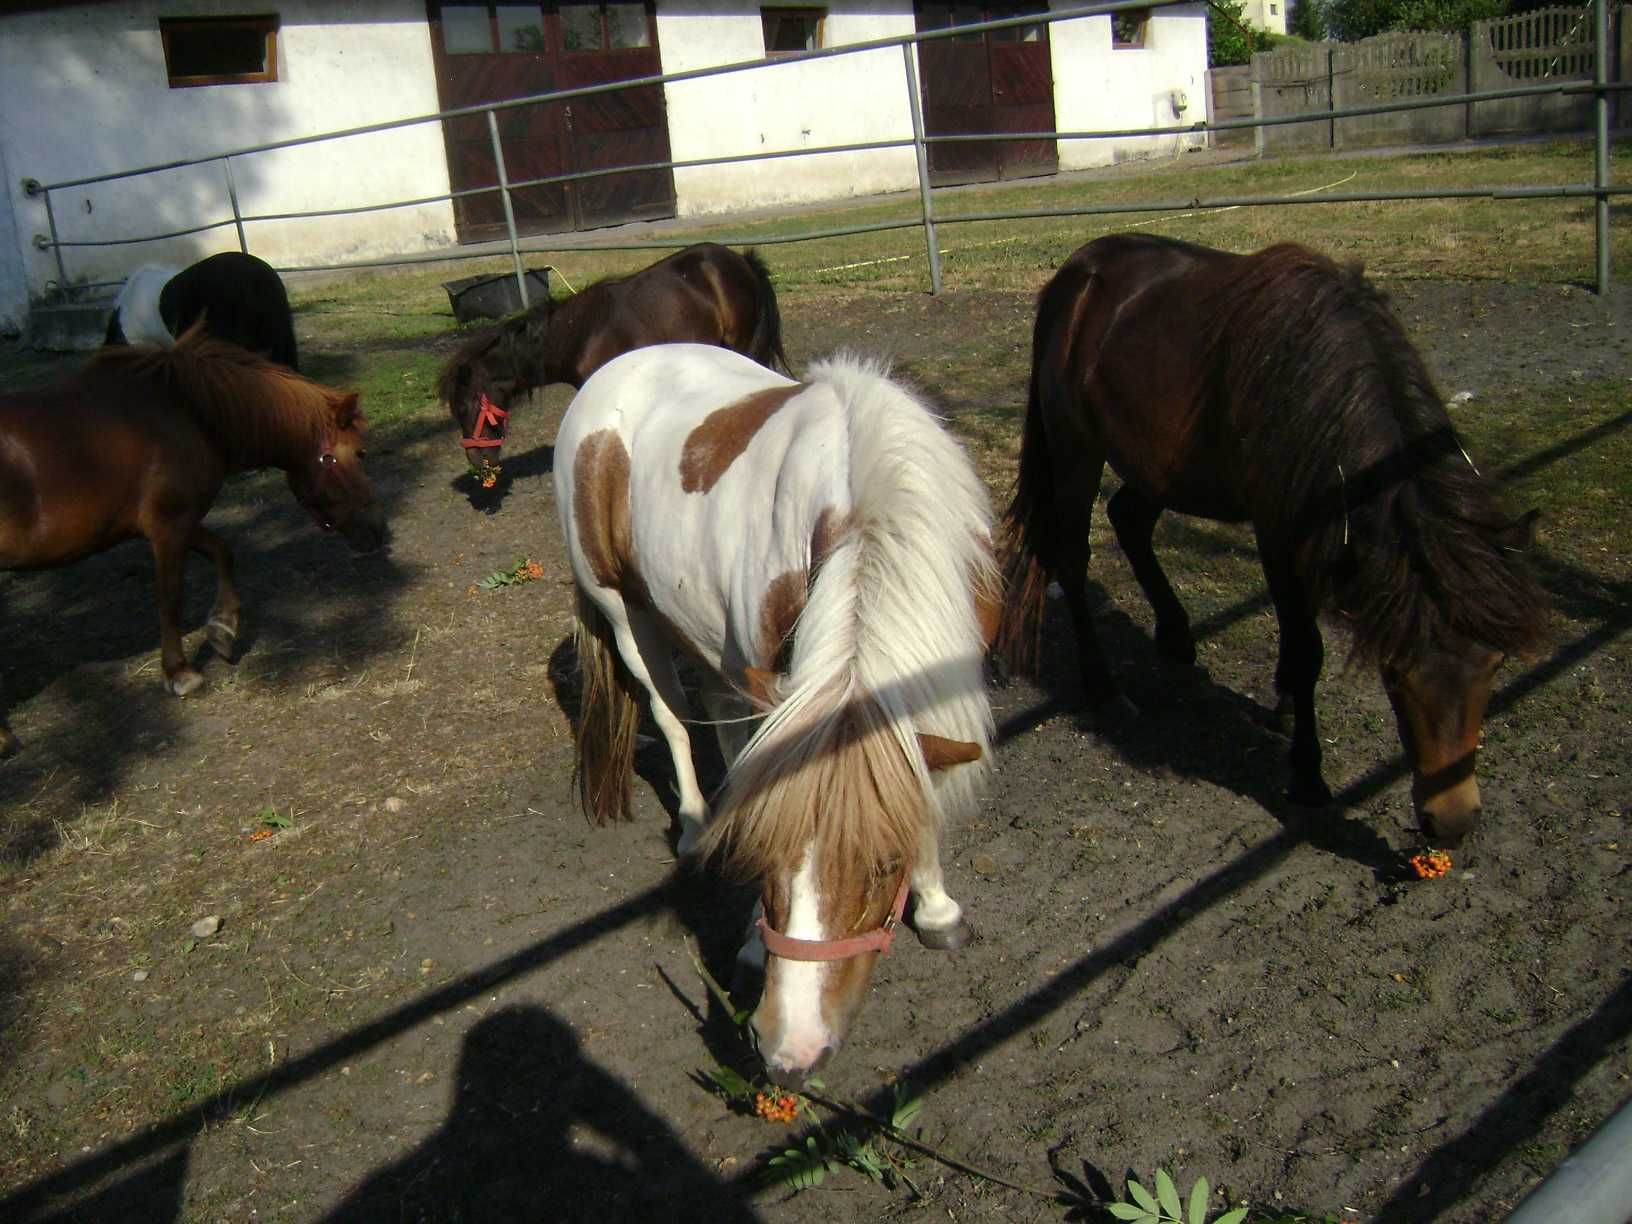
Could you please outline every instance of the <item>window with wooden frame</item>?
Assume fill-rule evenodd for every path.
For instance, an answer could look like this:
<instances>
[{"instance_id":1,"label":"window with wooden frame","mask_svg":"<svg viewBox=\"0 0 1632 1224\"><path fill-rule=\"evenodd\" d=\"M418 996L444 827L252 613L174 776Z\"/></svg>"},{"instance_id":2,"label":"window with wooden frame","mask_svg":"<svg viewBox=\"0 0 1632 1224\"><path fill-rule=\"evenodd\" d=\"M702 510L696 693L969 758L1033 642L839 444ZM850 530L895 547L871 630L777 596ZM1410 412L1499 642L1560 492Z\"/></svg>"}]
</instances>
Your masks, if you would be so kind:
<instances>
[{"instance_id":1,"label":"window with wooden frame","mask_svg":"<svg viewBox=\"0 0 1632 1224\"><path fill-rule=\"evenodd\" d=\"M1147 44L1147 35L1150 9L1131 9L1118 11L1111 14L1112 34L1112 49L1143 49Z\"/></svg>"},{"instance_id":2,"label":"window with wooden frame","mask_svg":"<svg viewBox=\"0 0 1632 1224\"><path fill-rule=\"evenodd\" d=\"M270 14L226 17L161 18L159 24L164 50L169 87L174 88L230 84L269 83L278 81L278 45L279 16Z\"/></svg>"},{"instance_id":3,"label":"window with wooden frame","mask_svg":"<svg viewBox=\"0 0 1632 1224\"><path fill-rule=\"evenodd\" d=\"M562 51L576 53L591 53L650 47L652 42L646 3L575 3L561 2L558 7Z\"/></svg>"},{"instance_id":4,"label":"window with wooden frame","mask_svg":"<svg viewBox=\"0 0 1632 1224\"><path fill-rule=\"evenodd\" d=\"M761 10L765 54L771 56L817 50L823 46L823 27L827 14L826 8L806 7L766 7Z\"/></svg>"}]
</instances>

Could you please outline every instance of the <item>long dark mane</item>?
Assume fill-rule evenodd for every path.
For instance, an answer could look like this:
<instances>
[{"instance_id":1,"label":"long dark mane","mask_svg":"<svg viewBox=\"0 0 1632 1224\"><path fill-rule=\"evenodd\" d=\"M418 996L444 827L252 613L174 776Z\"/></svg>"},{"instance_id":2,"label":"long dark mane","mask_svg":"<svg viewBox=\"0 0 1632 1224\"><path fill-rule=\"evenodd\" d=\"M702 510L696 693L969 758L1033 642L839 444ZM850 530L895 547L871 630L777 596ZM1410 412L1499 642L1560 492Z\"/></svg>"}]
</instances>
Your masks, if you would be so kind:
<instances>
[{"instance_id":1,"label":"long dark mane","mask_svg":"<svg viewBox=\"0 0 1632 1224\"><path fill-rule=\"evenodd\" d=\"M523 383L540 378L536 344L531 337L546 334L557 305L551 298L532 304L528 310L477 332L465 341L445 363L438 376L437 395L441 402L451 404L468 391L480 393L496 382Z\"/></svg>"},{"instance_id":2,"label":"long dark mane","mask_svg":"<svg viewBox=\"0 0 1632 1224\"><path fill-rule=\"evenodd\" d=\"M1215 321L1203 341L1214 388L1231 407L1232 421L1258 468L1265 495L1254 516L1266 539L1290 548L1316 607L1337 610L1352 622L1354 660L1410 667L1443 644L1462 638L1512 655L1531 652L1542 637L1547 605L1525 557L1528 520L1513 520L1499 508L1494 482L1479 473L1466 453L1426 367L1383 298L1357 267L1344 268L1299 246L1284 243L1248 258L1201 312Z\"/></svg>"}]
</instances>

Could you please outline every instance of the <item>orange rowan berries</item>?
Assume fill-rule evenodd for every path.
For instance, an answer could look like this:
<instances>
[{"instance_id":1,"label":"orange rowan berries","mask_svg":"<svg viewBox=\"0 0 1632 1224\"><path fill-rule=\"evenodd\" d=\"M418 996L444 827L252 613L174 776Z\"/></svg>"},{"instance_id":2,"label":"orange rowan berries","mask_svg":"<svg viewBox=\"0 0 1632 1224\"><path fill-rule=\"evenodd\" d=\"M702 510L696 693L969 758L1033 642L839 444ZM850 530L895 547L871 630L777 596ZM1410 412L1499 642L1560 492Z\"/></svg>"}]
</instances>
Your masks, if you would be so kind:
<instances>
[{"instance_id":1,"label":"orange rowan berries","mask_svg":"<svg viewBox=\"0 0 1632 1224\"><path fill-rule=\"evenodd\" d=\"M754 1107L756 1115L770 1122L792 1123L797 1117L798 1098L789 1094L776 1094L756 1093Z\"/></svg>"},{"instance_id":2,"label":"orange rowan berries","mask_svg":"<svg viewBox=\"0 0 1632 1224\"><path fill-rule=\"evenodd\" d=\"M1419 879L1432 879L1445 875L1453 865L1450 855L1443 851L1436 850L1410 856L1408 862Z\"/></svg>"}]
</instances>

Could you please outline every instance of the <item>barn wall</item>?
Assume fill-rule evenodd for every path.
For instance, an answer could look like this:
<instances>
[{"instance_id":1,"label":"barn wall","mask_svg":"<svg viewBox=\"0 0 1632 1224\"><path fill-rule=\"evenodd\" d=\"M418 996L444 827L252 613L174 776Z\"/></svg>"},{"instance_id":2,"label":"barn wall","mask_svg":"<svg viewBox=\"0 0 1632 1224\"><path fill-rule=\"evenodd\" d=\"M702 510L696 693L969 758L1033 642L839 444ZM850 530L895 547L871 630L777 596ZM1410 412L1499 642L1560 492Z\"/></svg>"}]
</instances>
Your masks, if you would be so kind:
<instances>
[{"instance_id":1,"label":"barn wall","mask_svg":"<svg viewBox=\"0 0 1632 1224\"><path fill-rule=\"evenodd\" d=\"M9 120L0 131L8 173L5 185L18 221L28 290L37 297L58 274L51 254L34 250L29 239L47 228L44 206L19 191L20 176L50 182L438 110L425 9L420 0L356 0L341 7L322 0L285 0L263 7L221 0L135 0L10 15L0 25L0 110ZM438 125L427 125L234 160L241 209L246 212L306 211L447 192L445 156ZM52 194L61 238L91 240L145 235L232 216L221 170L214 164ZM157 17L267 11L280 13L278 82L169 89ZM452 218L447 204L321 220L261 223L248 228L250 250L275 263L336 261L420 250L452 241ZM231 225L204 234L140 246L70 250L67 255L70 281L116 279L140 262L182 263L237 244Z\"/></svg>"},{"instance_id":2,"label":"barn wall","mask_svg":"<svg viewBox=\"0 0 1632 1224\"><path fill-rule=\"evenodd\" d=\"M671 145L675 161L745 153L912 137L901 50L891 49L809 63L779 65L666 86ZM916 185L916 161L910 148L676 170L677 208L681 216L784 204L836 199L909 189ZM664 72L671 73L765 57L759 13L734 0L681 0L660 4L657 20ZM830 4L824 33L827 47L911 34L915 27L910 3Z\"/></svg>"},{"instance_id":3,"label":"barn wall","mask_svg":"<svg viewBox=\"0 0 1632 1224\"><path fill-rule=\"evenodd\" d=\"M1150 17L1143 49L1113 49L1110 16L1097 16L1053 23L1050 33L1055 82L1056 123L1060 131L1090 131L1193 123L1206 118L1206 25L1202 5L1156 10ZM1059 157L1061 170L1088 168L1134 158L1170 156L1205 143L1205 138L1186 134L1098 140L1061 141ZM1186 104L1183 110L1174 108L1175 93ZM1063 0L1054 0L1053 8L1069 7Z\"/></svg>"}]
</instances>

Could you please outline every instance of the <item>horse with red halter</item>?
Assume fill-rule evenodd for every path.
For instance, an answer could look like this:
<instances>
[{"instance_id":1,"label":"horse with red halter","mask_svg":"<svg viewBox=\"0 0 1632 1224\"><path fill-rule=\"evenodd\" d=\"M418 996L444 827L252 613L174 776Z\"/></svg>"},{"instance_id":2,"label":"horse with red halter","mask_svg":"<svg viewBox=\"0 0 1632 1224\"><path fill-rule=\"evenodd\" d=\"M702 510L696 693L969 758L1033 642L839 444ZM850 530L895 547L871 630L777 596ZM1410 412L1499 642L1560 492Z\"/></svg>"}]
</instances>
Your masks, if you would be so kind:
<instances>
[{"instance_id":1,"label":"horse with red halter","mask_svg":"<svg viewBox=\"0 0 1632 1224\"><path fill-rule=\"evenodd\" d=\"M384 536L384 517L360 462L364 423L355 394L323 386L231 344L205 336L196 325L171 347L137 346L104 348L76 375L63 382L0 394L0 569L23 570L64 566L136 536L147 539L155 561L163 673L168 690L181 697L197 689L203 678L184 658L180 624L185 556L189 549L208 557L217 569L217 592L206 634L218 653L231 657L241 612L229 547L202 523L228 474L270 466L284 469L295 498L325 530L338 530L357 551L377 548ZM0 721L0 755L16 749L16 740Z\"/></svg>"},{"instance_id":2,"label":"horse with red halter","mask_svg":"<svg viewBox=\"0 0 1632 1224\"><path fill-rule=\"evenodd\" d=\"M812 366L807 383L796 383L725 349L687 344L644 348L613 360L583 386L556 437L555 491L577 588L577 650L582 689L576 751L582 802L597 822L628 816L638 699L644 696L670 750L679 785L680 853L718 859L761 885L763 917L746 956L764 960L765 986L750 1029L773 1080L797 1085L838 1049L911 892L914 929L928 947L957 948L969 937L960 906L944 890L937 843L943 820L970 810L989 763L991 726L982 662L1000 608L986 492L967 459L921 402L870 364L843 356ZM672 651L688 654L704 676L700 693L729 767L712 819L694 770Z\"/></svg>"},{"instance_id":3,"label":"horse with red halter","mask_svg":"<svg viewBox=\"0 0 1632 1224\"><path fill-rule=\"evenodd\" d=\"M1304 804L1327 802L1313 697L1324 654L1317 614L1335 609L1353 630L1352 658L1378 667L1414 777L1413 798L1421 828L1433 843L1454 846L1476 825L1480 807L1474 757L1494 674L1506 655L1535 650L1547 619L1545 600L1527 564L1531 515L1515 521L1498 510L1495 487L1468 459L1421 358L1380 296L1362 275L1292 243L1240 256L1156 236L1124 234L1089 242L1070 257L1040 294L1017 488L1003 525L1010 595L1001 638L1020 666L1034 657L1046 587L1058 580L1075 628L1084 689L1102 715L1126 708L1095 637L1085 589L1090 517L1106 462L1123 481L1106 508L1119 542L1154 611L1157 650L1186 665L1196 658L1190 623L1151 549L1154 526L1163 510L1252 525L1280 627L1279 716L1292 718L1290 798Z\"/></svg>"},{"instance_id":4,"label":"horse with red halter","mask_svg":"<svg viewBox=\"0 0 1632 1224\"><path fill-rule=\"evenodd\" d=\"M580 388L592 373L614 357L638 347L669 342L693 342L716 345L747 355L762 365L789 368L782 346L780 313L768 269L755 250L741 254L715 243L691 245L629 276L600 281L559 302L545 299L509 321L480 333L461 347L441 371L437 391L461 429L461 444L474 465L498 468L510 408L517 398L537 388L559 382Z\"/></svg>"}]
</instances>

